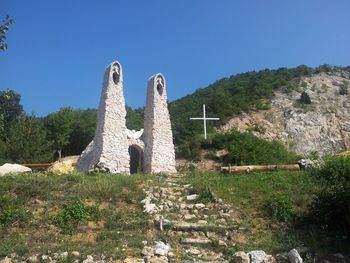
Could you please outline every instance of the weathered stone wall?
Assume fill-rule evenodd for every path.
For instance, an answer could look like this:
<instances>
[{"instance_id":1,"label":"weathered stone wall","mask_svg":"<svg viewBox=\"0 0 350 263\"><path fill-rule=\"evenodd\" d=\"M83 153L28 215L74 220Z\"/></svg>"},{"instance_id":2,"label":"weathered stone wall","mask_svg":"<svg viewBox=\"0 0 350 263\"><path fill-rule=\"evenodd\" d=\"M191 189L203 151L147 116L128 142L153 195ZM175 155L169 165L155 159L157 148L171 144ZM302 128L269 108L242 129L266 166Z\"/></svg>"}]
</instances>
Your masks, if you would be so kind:
<instances>
[{"instance_id":1,"label":"weathered stone wall","mask_svg":"<svg viewBox=\"0 0 350 263\"><path fill-rule=\"evenodd\" d=\"M143 139L145 144L144 153L144 166L145 172L154 173L176 173L175 164L175 153L169 113L167 105L166 86L165 77L161 74L157 74L148 79L147 97L144 118L144 130Z\"/></svg>"},{"instance_id":2,"label":"weathered stone wall","mask_svg":"<svg viewBox=\"0 0 350 263\"><path fill-rule=\"evenodd\" d=\"M95 169L112 172L113 173L124 173L129 174L129 160L127 132L125 119L126 115L125 102L123 94L123 79L122 68L119 62L115 61L107 67L105 72L97 120L95 136L93 141L82 154L78 162L78 169L83 170Z\"/></svg>"}]
</instances>

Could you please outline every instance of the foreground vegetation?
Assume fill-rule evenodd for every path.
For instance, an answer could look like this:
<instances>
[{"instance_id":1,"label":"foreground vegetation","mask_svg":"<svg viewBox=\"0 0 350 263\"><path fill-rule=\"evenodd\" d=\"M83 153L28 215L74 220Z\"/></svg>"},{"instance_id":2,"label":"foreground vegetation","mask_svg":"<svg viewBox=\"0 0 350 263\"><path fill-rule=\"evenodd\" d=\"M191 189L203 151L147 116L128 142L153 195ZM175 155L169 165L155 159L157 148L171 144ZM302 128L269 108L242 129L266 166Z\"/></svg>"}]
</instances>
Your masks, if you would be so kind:
<instances>
[{"instance_id":1,"label":"foreground vegetation","mask_svg":"<svg viewBox=\"0 0 350 263\"><path fill-rule=\"evenodd\" d=\"M59 175L40 173L31 175L4 176L0 178L0 256L5 256L13 252L23 255L53 251L80 251L81 255L94 254L102 254L116 258L123 258L127 256L140 256L144 241L165 240L173 244L179 241L170 236L157 231L149 217L143 211L140 202L144 197L141 185L150 184L156 187L165 177L141 175L127 176L104 174L81 174ZM236 221L240 230L234 237L236 246L225 249L228 256L239 250L247 251L261 249L273 254L289 251L293 247L307 247L319 254L331 252L350 252L349 230L350 226L349 192L350 172L350 157L336 157L328 160L320 168L310 172L265 172L235 175L226 175L217 173L187 172L185 177L178 179L184 184L192 184L191 192L200 194L198 202L207 204L219 198L232 205L237 211Z\"/></svg>"},{"instance_id":2,"label":"foreground vegetation","mask_svg":"<svg viewBox=\"0 0 350 263\"><path fill-rule=\"evenodd\" d=\"M138 176L128 177L103 174L84 175L80 174L73 174L65 176L37 173L39 174L27 175L7 176L0 178L0 257L15 252L20 255L28 255L36 253L46 253L50 251L70 251L79 250L83 255L92 254L104 254L119 258L129 255L139 254L143 246L142 241L147 240L154 234L148 224L147 215L143 213L140 204L144 194L138 185L148 177Z\"/></svg>"}]
</instances>

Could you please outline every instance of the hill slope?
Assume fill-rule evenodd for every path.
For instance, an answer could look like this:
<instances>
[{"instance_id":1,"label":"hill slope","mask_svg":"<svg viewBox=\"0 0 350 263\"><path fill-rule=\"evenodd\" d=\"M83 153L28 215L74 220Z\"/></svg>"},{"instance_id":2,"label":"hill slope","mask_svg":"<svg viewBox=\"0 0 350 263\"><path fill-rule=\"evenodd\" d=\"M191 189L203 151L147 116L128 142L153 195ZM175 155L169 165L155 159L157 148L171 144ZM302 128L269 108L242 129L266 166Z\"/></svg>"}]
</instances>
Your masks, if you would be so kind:
<instances>
[{"instance_id":1,"label":"hill slope","mask_svg":"<svg viewBox=\"0 0 350 263\"><path fill-rule=\"evenodd\" d=\"M350 69L324 65L314 69L304 66L290 69L282 68L275 70L266 70L235 75L218 81L204 89L198 90L192 94L170 103L169 107L174 131L175 142L180 143L192 137L202 133L202 123L188 120L194 116L201 116L202 104L206 103L208 116L220 117L220 122L217 123L217 131L227 131L231 129L237 129L241 131L249 130L254 132L259 137L270 140L275 139L279 140L300 154L306 154L317 150L320 154L338 152L350 146L349 136L350 124L346 118L349 113L350 101L347 92L350 76ZM311 98L312 103L308 106L298 101L303 90L307 92ZM213 130L213 123L209 123L209 130ZM343 91L339 92L342 86Z\"/></svg>"},{"instance_id":2,"label":"hill slope","mask_svg":"<svg viewBox=\"0 0 350 263\"><path fill-rule=\"evenodd\" d=\"M230 119L229 121L218 128L219 131L227 131L233 129L237 129L241 131L250 130L257 136L264 139L271 140L275 139L282 142L293 150L300 154L309 154L313 152L317 152L321 155L335 153L350 148L350 121L349 117L350 109L350 97L347 91L343 87L348 87L349 76L342 75L335 73L328 74L324 72L301 78L302 87L287 93L280 91L276 91L274 97L271 102L271 110L250 111L249 113L243 113ZM299 102L301 91L305 91L309 96L311 100L311 104L303 104Z\"/></svg>"}]
</instances>

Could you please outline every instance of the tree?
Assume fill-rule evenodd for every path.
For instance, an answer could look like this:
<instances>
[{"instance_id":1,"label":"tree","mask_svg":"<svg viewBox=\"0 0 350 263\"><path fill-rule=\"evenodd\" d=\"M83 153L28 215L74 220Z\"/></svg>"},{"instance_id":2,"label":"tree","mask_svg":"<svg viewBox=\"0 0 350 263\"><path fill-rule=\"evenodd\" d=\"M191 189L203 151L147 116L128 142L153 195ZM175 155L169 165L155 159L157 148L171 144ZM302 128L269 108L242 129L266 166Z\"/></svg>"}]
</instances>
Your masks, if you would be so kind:
<instances>
[{"instance_id":1,"label":"tree","mask_svg":"<svg viewBox=\"0 0 350 263\"><path fill-rule=\"evenodd\" d=\"M74 116L73 119L72 130L69 137L69 144L64 147L65 153L71 155L80 155L81 153L92 140L94 136L95 131L97 114L97 110L93 109L89 109L83 110L80 109L72 111Z\"/></svg>"},{"instance_id":2,"label":"tree","mask_svg":"<svg viewBox=\"0 0 350 263\"><path fill-rule=\"evenodd\" d=\"M13 90L7 89L8 90L0 91L0 117L2 122L6 125L10 122L15 120L19 118L22 114L23 112L23 108L21 104L20 103L21 96Z\"/></svg>"},{"instance_id":3,"label":"tree","mask_svg":"<svg viewBox=\"0 0 350 263\"><path fill-rule=\"evenodd\" d=\"M44 162L51 161L52 157L51 143L47 139L45 130L41 121L33 115L29 116L23 115L19 120L13 121L10 125L4 148L5 156L1 158L13 161L18 163L35 162Z\"/></svg>"},{"instance_id":4,"label":"tree","mask_svg":"<svg viewBox=\"0 0 350 263\"><path fill-rule=\"evenodd\" d=\"M300 103L307 104L311 104L311 100L309 94L308 96L307 92L303 91L301 94L300 99L299 98Z\"/></svg>"},{"instance_id":5,"label":"tree","mask_svg":"<svg viewBox=\"0 0 350 263\"><path fill-rule=\"evenodd\" d=\"M133 109L127 106L126 107L127 114L126 117L126 125L128 129L133 130L139 130L143 128L143 118L144 110L143 108Z\"/></svg>"},{"instance_id":6,"label":"tree","mask_svg":"<svg viewBox=\"0 0 350 263\"><path fill-rule=\"evenodd\" d=\"M6 33L9 29L9 26L14 23L15 23L15 20L11 18L7 15L1 22L3 23L1 24L0 25L0 50L6 51L5 50L7 49L7 45L5 41L6 39Z\"/></svg>"},{"instance_id":7,"label":"tree","mask_svg":"<svg viewBox=\"0 0 350 263\"><path fill-rule=\"evenodd\" d=\"M58 155L58 159L61 160L62 152L63 147L69 144L70 135L72 131L73 127L73 120L74 116L73 111L69 106L65 108L61 108L58 112L50 114L44 119L46 129L47 129L49 139L53 142L53 146L57 151Z\"/></svg>"},{"instance_id":8,"label":"tree","mask_svg":"<svg viewBox=\"0 0 350 263\"><path fill-rule=\"evenodd\" d=\"M20 95L14 91L8 89L4 91L0 91L0 143L2 144L6 143L4 141L8 133L8 130L10 126L11 122L12 122L20 118L20 117L23 113L23 108L21 104L20 103Z\"/></svg>"}]
</instances>

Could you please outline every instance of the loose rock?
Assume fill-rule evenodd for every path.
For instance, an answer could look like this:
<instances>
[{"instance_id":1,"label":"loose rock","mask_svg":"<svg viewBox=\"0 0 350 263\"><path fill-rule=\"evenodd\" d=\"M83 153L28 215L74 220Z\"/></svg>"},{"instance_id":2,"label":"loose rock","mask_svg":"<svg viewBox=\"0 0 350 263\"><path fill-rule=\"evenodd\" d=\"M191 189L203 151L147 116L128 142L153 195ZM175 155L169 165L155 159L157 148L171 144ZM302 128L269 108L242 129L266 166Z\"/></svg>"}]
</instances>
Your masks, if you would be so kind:
<instances>
[{"instance_id":1,"label":"loose rock","mask_svg":"<svg viewBox=\"0 0 350 263\"><path fill-rule=\"evenodd\" d=\"M257 251L252 251L248 253L250 259L250 263L262 263L266 256L266 253L264 251L260 250L255 250Z\"/></svg>"},{"instance_id":2,"label":"loose rock","mask_svg":"<svg viewBox=\"0 0 350 263\"><path fill-rule=\"evenodd\" d=\"M288 254L288 257L291 263L303 263L303 261L301 257L296 249L292 249Z\"/></svg>"},{"instance_id":3,"label":"loose rock","mask_svg":"<svg viewBox=\"0 0 350 263\"><path fill-rule=\"evenodd\" d=\"M169 254L170 246L161 241L155 241L156 245L154 247L154 254L156 255L163 256L167 256L168 252Z\"/></svg>"},{"instance_id":4,"label":"loose rock","mask_svg":"<svg viewBox=\"0 0 350 263\"><path fill-rule=\"evenodd\" d=\"M193 201L199 198L199 195L197 194L191 194L193 195L189 195L185 198L189 201Z\"/></svg>"},{"instance_id":5,"label":"loose rock","mask_svg":"<svg viewBox=\"0 0 350 263\"><path fill-rule=\"evenodd\" d=\"M5 163L4 165L0 166L0 176L9 175L7 174L11 174L26 173L31 172L33 171L29 168L18 164L13 164Z\"/></svg>"},{"instance_id":6,"label":"loose rock","mask_svg":"<svg viewBox=\"0 0 350 263\"><path fill-rule=\"evenodd\" d=\"M250 261L249 255L242 251L238 251L240 252L235 253L233 257L233 261L236 263L249 263Z\"/></svg>"}]
</instances>

